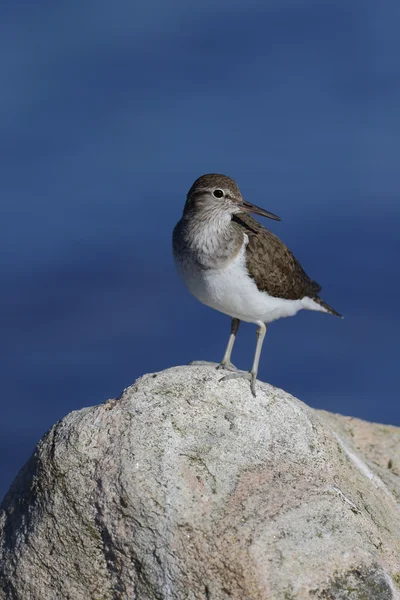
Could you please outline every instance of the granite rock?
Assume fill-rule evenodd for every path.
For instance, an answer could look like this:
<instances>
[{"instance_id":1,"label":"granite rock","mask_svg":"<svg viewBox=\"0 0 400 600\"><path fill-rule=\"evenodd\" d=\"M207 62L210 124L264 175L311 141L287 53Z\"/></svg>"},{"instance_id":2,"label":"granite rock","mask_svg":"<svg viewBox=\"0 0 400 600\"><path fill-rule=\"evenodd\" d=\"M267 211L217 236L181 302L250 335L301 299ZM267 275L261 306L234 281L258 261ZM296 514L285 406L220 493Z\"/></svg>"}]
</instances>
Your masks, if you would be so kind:
<instances>
[{"instance_id":1,"label":"granite rock","mask_svg":"<svg viewBox=\"0 0 400 600\"><path fill-rule=\"evenodd\" d=\"M0 599L5 600L83 600L152 599L235 600L393 600L400 599L400 430L315 410L283 391L258 381L255 400L246 380L220 381L221 373L206 365L174 368L140 378L117 399L67 415L45 435L7 493L0 511Z\"/></svg>"}]
</instances>

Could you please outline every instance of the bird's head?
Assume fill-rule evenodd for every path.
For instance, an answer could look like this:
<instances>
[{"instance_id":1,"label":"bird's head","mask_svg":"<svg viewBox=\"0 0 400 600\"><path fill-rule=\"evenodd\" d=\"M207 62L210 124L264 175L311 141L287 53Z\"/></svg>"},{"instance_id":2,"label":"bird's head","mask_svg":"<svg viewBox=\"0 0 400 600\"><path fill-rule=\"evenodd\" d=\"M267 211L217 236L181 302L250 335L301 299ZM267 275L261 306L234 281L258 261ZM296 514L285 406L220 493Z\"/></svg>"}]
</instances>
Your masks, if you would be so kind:
<instances>
[{"instance_id":1,"label":"bird's head","mask_svg":"<svg viewBox=\"0 0 400 600\"><path fill-rule=\"evenodd\" d=\"M220 214L232 215L245 212L252 213L278 221L282 220L276 215L244 200L238 187L234 180L227 176L220 174L206 174L198 178L193 184L188 192L184 212L204 214Z\"/></svg>"}]
</instances>

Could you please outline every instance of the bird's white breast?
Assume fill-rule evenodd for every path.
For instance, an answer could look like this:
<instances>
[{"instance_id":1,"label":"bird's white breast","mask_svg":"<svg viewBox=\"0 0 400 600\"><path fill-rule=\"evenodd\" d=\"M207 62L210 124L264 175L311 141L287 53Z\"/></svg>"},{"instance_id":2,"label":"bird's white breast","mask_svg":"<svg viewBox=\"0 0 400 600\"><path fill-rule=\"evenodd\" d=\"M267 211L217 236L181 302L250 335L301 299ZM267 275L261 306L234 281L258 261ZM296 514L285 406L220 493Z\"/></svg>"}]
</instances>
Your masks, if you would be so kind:
<instances>
[{"instance_id":1,"label":"bird's white breast","mask_svg":"<svg viewBox=\"0 0 400 600\"><path fill-rule=\"evenodd\" d=\"M244 321L253 323L262 322L267 323L282 317L295 315L301 308L326 311L310 298L304 298L300 300L289 300L273 297L266 292L260 292L254 281L249 275L246 265L246 246L249 238L244 234L243 244L239 252L232 260L220 268L212 269L202 269L190 253L181 258L176 257L177 266L181 276L190 292L201 302L221 312Z\"/></svg>"}]
</instances>

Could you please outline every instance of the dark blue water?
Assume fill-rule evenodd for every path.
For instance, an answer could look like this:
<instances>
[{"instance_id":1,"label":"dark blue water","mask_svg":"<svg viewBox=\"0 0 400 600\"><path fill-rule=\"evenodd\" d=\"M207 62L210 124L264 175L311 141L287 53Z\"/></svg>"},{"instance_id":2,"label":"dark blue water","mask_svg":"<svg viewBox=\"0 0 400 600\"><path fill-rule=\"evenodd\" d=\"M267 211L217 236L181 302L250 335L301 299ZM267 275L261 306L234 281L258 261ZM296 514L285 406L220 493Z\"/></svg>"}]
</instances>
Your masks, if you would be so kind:
<instances>
[{"instance_id":1,"label":"dark blue water","mask_svg":"<svg viewBox=\"0 0 400 600\"><path fill-rule=\"evenodd\" d=\"M18 1L0 7L0 75L1 329L3 342L0 438L0 497L43 433L58 419L70 411L112 398L142 374L197 359L220 360L227 340L230 319L199 304L184 289L175 272L170 251L171 229L180 217L185 195L195 177L206 172L222 172L235 178L247 199L283 217L282 223L265 223L291 247L310 275L324 286L322 296L345 316L345 321L304 311L295 318L280 321L269 326L260 367L260 378L280 386L314 406L371 420L400 425L399 362L400 94L400 4L394 1L233 0L204 0L200 3L73 0L67 3ZM232 360L243 369L251 365L255 341L255 327L245 324L240 331Z\"/></svg>"}]
</instances>

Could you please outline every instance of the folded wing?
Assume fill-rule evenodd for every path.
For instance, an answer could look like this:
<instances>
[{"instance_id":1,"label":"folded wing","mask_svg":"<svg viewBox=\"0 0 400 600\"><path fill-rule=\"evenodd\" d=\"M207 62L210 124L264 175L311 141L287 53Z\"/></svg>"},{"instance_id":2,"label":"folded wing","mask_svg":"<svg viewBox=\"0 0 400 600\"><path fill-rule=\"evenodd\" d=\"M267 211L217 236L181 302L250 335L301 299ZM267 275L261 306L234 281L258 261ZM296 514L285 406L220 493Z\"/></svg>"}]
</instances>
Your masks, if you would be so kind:
<instances>
[{"instance_id":1,"label":"folded wing","mask_svg":"<svg viewBox=\"0 0 400 600\"><path fill-rule=\"evenodd\" d=\"M271 296L294 300L308 296L314 299L322 288L318 283L309 278L295 257L282 241L273 234L264 228L248 214L242 213L234 216L232 220L235 227L239 228L248 235L249 240L246 250L247 267L250 275L254 280L260 291L265 291Z\"/></svg>"}]
</instances>

